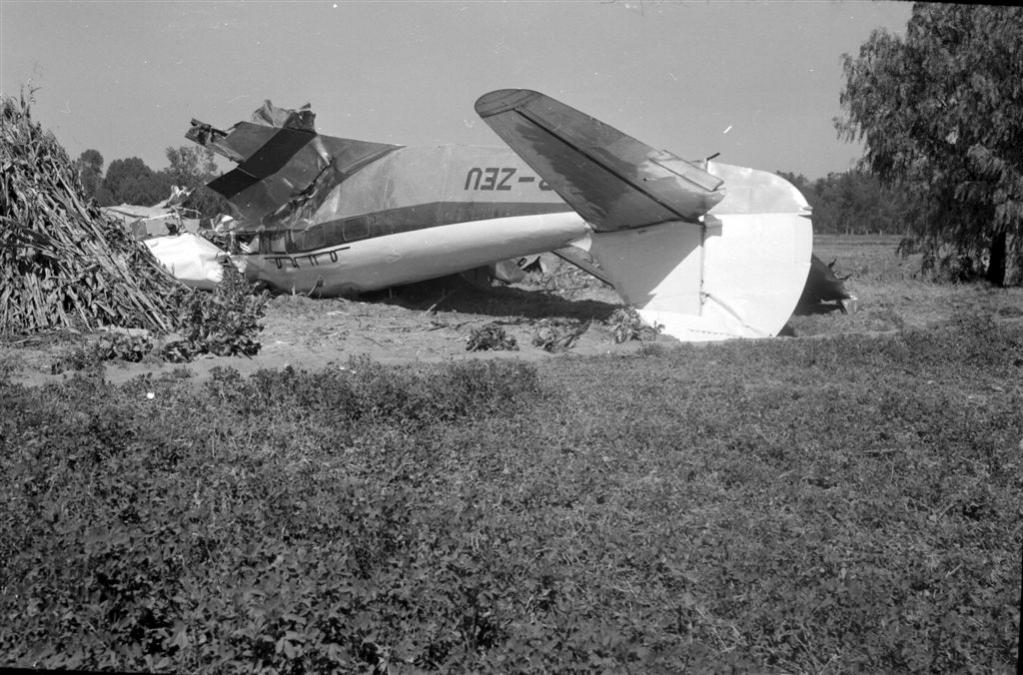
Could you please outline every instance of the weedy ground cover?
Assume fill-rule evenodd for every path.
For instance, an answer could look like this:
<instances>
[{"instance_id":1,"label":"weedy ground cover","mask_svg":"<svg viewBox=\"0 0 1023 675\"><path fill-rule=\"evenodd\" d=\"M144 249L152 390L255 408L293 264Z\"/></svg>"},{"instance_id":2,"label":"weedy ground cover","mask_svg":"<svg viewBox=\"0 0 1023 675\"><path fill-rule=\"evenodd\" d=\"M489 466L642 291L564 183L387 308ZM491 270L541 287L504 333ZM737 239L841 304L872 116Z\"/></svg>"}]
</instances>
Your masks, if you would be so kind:
<instances>
[{"instance_id":1,"label":"weedy ground cover","mask_svg":"<svg viewBox=\"0 0 1023 675\"><path fill-rule=\"evenodd\" d=\"M685 346L621 358L562 358L536 367L512 359L389 369L363 359L321 372L263 371L246 380L226 369L198 386L182 378L140 378L118 387L88 375L39 388L0 384L0 652L4 665L196 672L417 672L674 672L733 668L769 672L1007 672L1015 659L1023 478L1023 332L1012 323L977 318L925 332Z\"/></svg>"}]
</instances>

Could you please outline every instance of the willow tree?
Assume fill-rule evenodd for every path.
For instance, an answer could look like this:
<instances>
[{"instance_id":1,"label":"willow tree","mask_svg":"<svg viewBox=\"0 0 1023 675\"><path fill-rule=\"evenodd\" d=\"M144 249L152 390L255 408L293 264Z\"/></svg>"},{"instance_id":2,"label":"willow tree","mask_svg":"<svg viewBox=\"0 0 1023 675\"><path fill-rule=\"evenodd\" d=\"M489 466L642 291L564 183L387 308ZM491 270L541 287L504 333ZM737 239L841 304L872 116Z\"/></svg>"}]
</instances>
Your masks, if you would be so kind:
<instances>
[{"instance_id":1,"label":"willow tree","mask_svg":"<svg viewBox=\"0 0 1023 675\"><path fill-rule=\"evenodd\" d=\"M932 261L943 251L975 263L992 283L1004 285L1008 258L1020 263L1023 258L1023 8L916 3L904 38L877 29L861 47L858 56L843 55L845 86L839 98L846 116L835 121L841 137L865 142L863 164L887 186L904 191L910 199L909 226L920 237Z\"/></svg>"}]
</instances>

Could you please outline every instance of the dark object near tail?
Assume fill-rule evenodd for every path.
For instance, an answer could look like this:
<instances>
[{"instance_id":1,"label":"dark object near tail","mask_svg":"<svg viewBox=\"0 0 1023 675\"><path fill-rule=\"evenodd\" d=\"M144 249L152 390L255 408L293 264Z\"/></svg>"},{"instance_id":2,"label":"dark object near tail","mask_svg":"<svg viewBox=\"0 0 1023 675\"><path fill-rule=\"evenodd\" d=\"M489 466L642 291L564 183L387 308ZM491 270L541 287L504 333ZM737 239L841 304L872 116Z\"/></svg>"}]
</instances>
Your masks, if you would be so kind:
<instances>
[{"instance_id":1,"label":"dark object near tail","mask_svg":"<svg viewBox=\"0 0 1023 675\"><path fill-rule=\"evenodd\" d=\"M805 286L796 308L795 313L799 315L822 313L838 310L845 314L848 310L848 305L856 299L846 289L843 282L850 277L839 278L834 272L833 267L836 261L826 264L815 255L811 255L811 266ZM836 301L838 304L825 304Z\"/></svg>"}]
</instances>

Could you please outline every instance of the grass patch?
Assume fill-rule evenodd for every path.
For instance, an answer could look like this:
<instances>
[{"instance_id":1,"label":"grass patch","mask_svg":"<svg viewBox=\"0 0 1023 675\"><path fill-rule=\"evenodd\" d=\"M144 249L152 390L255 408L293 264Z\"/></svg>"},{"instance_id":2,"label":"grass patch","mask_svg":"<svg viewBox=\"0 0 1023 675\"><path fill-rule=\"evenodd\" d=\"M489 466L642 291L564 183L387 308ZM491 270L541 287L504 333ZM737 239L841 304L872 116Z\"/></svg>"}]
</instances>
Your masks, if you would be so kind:
<instances>
[{"instance_id":1,"label":"grass patch","mask_svg":"<svg viewBox=\"0 0 1023 675\"><path fill-rule=\"evenodd\" d=\"M515 360L467 362L442 367L386 368L365 359L323 372L263 371L247 379L223 369L201 387L179 378L140 378L118 388L90 376L37 389L0 384L0 578L0 648L7 665L191 672L276 671L672 672L733 669L769 672L1008 671L1014 660L1018 620L1023 418L1023 334L1010 326L965 318L941 330L805 341L781 340L657 349L633 357L552 360L540 372Z\"/></svg>"}]
</instances>

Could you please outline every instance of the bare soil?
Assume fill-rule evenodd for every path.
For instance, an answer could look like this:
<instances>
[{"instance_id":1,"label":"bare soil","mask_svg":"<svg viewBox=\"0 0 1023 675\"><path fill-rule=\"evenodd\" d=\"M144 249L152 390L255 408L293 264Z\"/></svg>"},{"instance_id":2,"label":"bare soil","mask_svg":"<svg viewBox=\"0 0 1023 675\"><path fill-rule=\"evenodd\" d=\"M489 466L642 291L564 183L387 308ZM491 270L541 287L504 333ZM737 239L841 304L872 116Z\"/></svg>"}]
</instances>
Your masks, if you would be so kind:
<instances>
[{"instance_id":1,"label":"bare soil","mask_svg":"<svg viewBox=\"0 0 1023 675\"><path fill-rule=\"evenodd\" d=\"M154 356L135 363L112 361L104 364L104 378L119 383L147 373L155 377L167 374L204 379L214 367L230 367L245 375L261 369L293 368L311 371L332 367L345 368L352 358L365 357L384 364L444 362L457 359L510 357L531 360L554 358L558 355L533 344L534 335L545 325L553 325L556 330L586 329L565 353L580 355L629 354L652 343L635 341L616 345L605 322L622 303L612 289L587 281L556 288L549 278L546 286L534 282L482 289L457 276L373 294L357 299L315 299L302 296L277 296L269 302L259 338L262 348L251 358L204 355L185 365L162 362ZM73 371L53 375L52 366L58 359L87 344L92 337L71 331L62 331L12 339L0 343L0 375L6 373L13 382L34 386L75 376ZM467 352L467 343L474 330L496 322L516 342L517 350ZM651 342L667 346L675 343L674 339L659 335Z\"/></svg>"}]
</instances>

